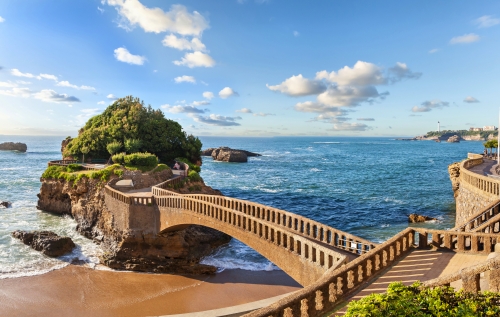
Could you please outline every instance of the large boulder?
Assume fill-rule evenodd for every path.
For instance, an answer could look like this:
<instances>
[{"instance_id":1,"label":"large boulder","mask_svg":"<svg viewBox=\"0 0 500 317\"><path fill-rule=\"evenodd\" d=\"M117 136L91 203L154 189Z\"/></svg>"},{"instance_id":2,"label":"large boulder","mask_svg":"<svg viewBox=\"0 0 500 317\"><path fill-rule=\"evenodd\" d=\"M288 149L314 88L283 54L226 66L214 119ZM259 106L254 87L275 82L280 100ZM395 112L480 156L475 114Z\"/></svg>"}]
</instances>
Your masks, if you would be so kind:
<instances>
[{"instance_id":1,"label":"large boulder","mask_svg":"<svg viewBox=\"0 0 500 317\"><path fill-rule=\"evenodd\" d=\"M0 143L0 150L17 151L22 152L26 152L27 150L27 145L23 143L6 142L4 143Z\"/></svg>"},{"instance_id":2,"label":"large boulder","mask_svg":"<svg viewBox=\"0 0 500 317\"><path fill-rule=\"evenodd\" d=\"M226 147L222 147L213 151L212 156L213 159L218 161L229 162L247 162L248 160L246 153L242 151L238 150L234 150Z\"/></svg>"},{"instance_id":3,"label":"large boulder","mask_svg":"<svg viewBox=\"0 0 500 317\"><path fill-rule=\"evenodd\" d=\"M49 231L35 231L31 232L27 231L14 231L11 235L15 238L19 239L25 244L30 246L34 249L41 252L46 255L52 257L57 257L65 254L71 251L75 246L74 242L68 237L61 237L53 232Z\"/></svg>"},{"instance_id":4,"label":"large boulder","mask_svg":"<svg viewBox=\"0 0 500 317\"><path fill-rule=\"evenodd\" d=\"M205 150L202 150L201 152L201 156L212 156L212 152L217 148L209 148Z\"/></svg>"},{"instance_id":5,"label":"large boulder","mask_svg":"<svg viewBox=\"0 0 500 317\"><path fill-rule=\"evenodd\" d=\"M426 222L424 221L438 220L435 218L429 217L424 215L412 214L411 213L408 217L408 222L413 223Z\"/></svg>"},{"instance_id":6,"label":"large boulder","mask_svg":"<svg viewBox=\"0 0 500 317\"><path fill-rule=\"evenodd\" d=\"M447 142L454 143L459 143L460 141L460 137L458 135L454 135L450 137L447 140Z\"/></svg>"},{"instance_id":7,"label":"large boulder","mask_svg":"<svg viewBox=\"0 0 500 317\"><path fill-rule=\"evenodd\" d=\"M11 205L11 203L7 201L0 201L0 208L9 208Z\"/></svg>"}]
</instances>

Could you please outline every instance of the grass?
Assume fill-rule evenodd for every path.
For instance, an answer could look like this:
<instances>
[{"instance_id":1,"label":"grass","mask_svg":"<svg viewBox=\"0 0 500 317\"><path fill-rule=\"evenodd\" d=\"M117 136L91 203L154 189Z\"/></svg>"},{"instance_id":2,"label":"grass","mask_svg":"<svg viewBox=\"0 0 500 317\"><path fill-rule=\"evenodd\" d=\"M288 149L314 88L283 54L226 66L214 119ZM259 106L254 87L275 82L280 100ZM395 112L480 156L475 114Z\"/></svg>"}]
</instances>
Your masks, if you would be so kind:
<instances>
[{"instance_id":1,"label":"grass","mask_svg":"<svg viewBox=\"0 0 500 317\"><path fill-rule=\"evenodd\" d=\"M46 169L42 175L42 178L47 179L60 179L65 180L69 182L74 182L75 186L82 178L93 179L98 179L102 181L107 181L113 173L121 177L123 174L123 168L118 164L112 165L100 170L81 170L84 168L80 165L76 164L71 164L68 166L50 166Z\"/></svg>"}]
</instances>

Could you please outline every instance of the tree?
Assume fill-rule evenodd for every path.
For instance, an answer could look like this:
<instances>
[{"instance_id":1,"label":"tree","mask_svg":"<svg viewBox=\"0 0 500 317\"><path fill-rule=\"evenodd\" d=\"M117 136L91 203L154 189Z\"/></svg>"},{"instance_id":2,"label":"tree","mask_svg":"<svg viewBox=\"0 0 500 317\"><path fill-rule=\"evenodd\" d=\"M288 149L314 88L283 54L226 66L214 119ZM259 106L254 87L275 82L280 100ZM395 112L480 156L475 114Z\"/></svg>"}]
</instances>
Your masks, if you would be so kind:
<instances>
[{"instance_id":1,"label":"tree","mask_svg":"<svg viewBox=\"0 0 500 317\"><path fill-rule=\"evenodd\" d=\"M111 156L117 153L121 150L122 146L122 144L121 142L113 141L115 142L108 143L106 147L107 150Z\"/></svg>"},{"instance_id":2,"label":"tree","mask_svg":"<svg viewBox=\"0 0 500 317\"><path fill-rule=\"evenodd\" d=\"M125 142L125 146L126 152L130 154L133 153L139 152L139 150L141 146L141 140L139 139L126 139Z\"/></svg>"},{"instance_id":3,"label":"tree","mask_svg":"<svg viewBox=\"0 0 500 317\"><path fill-rule=\"evenodd\" d=\"M88 154L89 152L89 148L86 146L82 146L80 150L80 152L81 152L83 156L82 161L82 163L85 163L85 154Z\"/></svg>"},{"instance_id":4,"label":"tree","mask_svg":"<svg viewBox=\"0 0 500 317\"><path fill-rule=\"evenodd\" d=\"M90 118L80 130L78 137L70 141L65 149L64 156L76 156L83 154L81 150L85 145L89 150L88 154L93 157L108 157L107 145L113 142L119 142L127 147L127 139L130 147L128 151L136 151L147 152L157 155L161 162L171 162L177 157L188 157L191 162L195 163L200 160L201 142L198 138L186 134L178 123L165 117L162 111L154 109L150 106L145 106L142 101L131 96L118 99L101 114Z\"/></svg>"}]
</instances>

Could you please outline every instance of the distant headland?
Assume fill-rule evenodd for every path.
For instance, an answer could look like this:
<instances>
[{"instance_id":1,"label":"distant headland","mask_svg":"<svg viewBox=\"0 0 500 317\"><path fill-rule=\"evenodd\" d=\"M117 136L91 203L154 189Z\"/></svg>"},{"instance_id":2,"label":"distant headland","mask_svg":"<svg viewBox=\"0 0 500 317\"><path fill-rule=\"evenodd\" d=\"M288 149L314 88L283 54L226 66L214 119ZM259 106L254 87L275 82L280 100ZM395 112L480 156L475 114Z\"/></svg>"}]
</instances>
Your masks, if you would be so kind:
<instances>
[{"instance_id":1,"label":"distant headland","mask_svg":"<svg viewBox=\"0 0 500 317\"><path fill-rule=\"evenodd\" d=\"M495 127L491 127L491 130L486 130L482 128L471 128L468 130L454 130L432 131L428 132L424 135L418 136L411 138L397 138L397 140L414 141L420 140L441 141L447 141L450 137L457 136L459 141L484 141L496 139L498 136L498 129Z\"/></svg>"}]
</instances>

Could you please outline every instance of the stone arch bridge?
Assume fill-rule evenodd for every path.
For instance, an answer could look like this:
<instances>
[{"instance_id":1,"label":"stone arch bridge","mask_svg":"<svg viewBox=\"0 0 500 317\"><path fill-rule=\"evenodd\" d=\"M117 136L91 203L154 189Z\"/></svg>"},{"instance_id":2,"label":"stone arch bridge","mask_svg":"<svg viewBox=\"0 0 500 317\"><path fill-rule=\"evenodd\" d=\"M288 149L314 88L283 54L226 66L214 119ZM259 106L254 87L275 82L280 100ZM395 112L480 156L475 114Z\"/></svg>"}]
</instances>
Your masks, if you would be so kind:
<instances>
[{"instance_id":1,"label":"stone arch bridge","mask_svg":"<svg viewBox=\"0 0 500 317\"><path fill-rule=\"evenodd\" d=\"M108 185L105 188L105 201L109 210L116 211L115 220L122 228L156 234L183 229L190 225L202 225L225 233L245 243L279 267L303 286L311 285L328 271L332 271L358 256L366 253L375 248L376 244L304 217L285 211L248 201L222 196L189 194L185 195L167 189L182 179L178 177L152 187L151 191L142 195L124 193Z\"/></svg>"}]
</instances>

